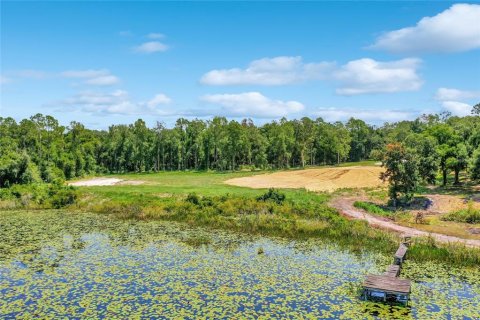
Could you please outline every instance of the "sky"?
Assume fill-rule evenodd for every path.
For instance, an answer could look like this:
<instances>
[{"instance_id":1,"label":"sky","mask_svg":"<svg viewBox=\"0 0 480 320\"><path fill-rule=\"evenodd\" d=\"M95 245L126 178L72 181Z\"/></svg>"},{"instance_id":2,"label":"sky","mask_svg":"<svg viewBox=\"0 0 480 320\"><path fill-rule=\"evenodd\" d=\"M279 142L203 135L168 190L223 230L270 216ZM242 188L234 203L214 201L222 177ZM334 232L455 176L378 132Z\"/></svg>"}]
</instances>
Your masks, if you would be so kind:
<instances>
[{"instance_id":1,"label":"sky","mask_svg":"<svg viewBox=\"0 0 480 320\"><path fill-rule=\"evenodd\" d=\"M172 126L178 117L209 119L215 116L225 116L230 119L250 118L259 124L282 118L321 117L328 121L345 121L353 116L375 125L419 117L423 113L448 111L461 116L469 114L472 106L480 101L480 3L383 1L306 2L30 2L0 1L0 117L27 118L37 113L53 115L65 126L72 121L80 121L90 128L105 129L111 124L130 123L141 117L151 126L158 120Z\"/></svg>"}]
</instances>

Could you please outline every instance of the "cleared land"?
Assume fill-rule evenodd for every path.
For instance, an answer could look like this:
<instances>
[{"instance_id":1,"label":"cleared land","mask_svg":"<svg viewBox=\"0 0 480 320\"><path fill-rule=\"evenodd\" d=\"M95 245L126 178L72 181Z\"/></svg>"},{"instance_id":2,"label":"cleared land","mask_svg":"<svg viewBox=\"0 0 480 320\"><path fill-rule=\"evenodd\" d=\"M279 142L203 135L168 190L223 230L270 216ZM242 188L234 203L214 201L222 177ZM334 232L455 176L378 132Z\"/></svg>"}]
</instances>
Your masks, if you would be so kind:
<instances>
[{"instance_id":1,"label":"cleared land","mask_svg":"<svg viewBox=\"0 0 480 320\"><path fill-rule=\"evenodd\" d=\"M351 167L325 168L312 169L289 171L285 171L247 177L235 178L225 181L226 184L237 186L255 188L304 188L310 191L325 191L330 192L344 188L361 188L378 187L385 184L379 179L380 173L384 171L381 167L371 166L355 166Z\"/></svg>"},{"instance_id":2,"label":"cleared land","mask_svg":"<svg viewBox=\"0 0 480 320\"><path fill-rule=\"evenodd\" d=\"M90 179L72 182L69 183L69 185L74 186L111 186L120 184L123 185L138 185L143 184L143 181L134 180L130 180L126 181L122 179L114 178L92 178Z\"/></svg>"}]
</instances>

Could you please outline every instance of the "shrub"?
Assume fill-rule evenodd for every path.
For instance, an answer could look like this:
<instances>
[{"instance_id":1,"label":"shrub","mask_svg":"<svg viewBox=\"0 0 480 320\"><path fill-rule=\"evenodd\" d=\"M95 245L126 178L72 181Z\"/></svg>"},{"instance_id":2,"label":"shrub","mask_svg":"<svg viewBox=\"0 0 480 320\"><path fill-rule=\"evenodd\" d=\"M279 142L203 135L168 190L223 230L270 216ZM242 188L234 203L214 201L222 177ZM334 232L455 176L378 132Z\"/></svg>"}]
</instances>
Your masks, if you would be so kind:
<instances>
[{"instance_id":1,"label":"shrub","mask_svg":"<svg viewBox=\"0 0 480 320\"><path fill-rule=\"evenodd\" d=\"M50 193L49 191L50 197L49 201L50 203L52 208L54 208L58 209L72 204L76 202L77 196L77 191L72 187L66 187L62 186L62 187L55 186L51 188Z\"/></svg>"},{"instance_id":2,"label":"shrub","mask_svg":"<svg viewBox=\"0 0 480 320\"><path fill-rule=\"evenodd\" d=\"M370 213L386 217L391 217L393 216L393 212L384 209L375 204L368 202L359 201L355 201L354 203L354 207L362 209Z\"/></svg>"},{"instance_id":3,"label":"shrub","mask_svg":"<svg viewBox=\"0 0 480 320\"><path fill-rule=\"evenodd\" d=\"M258 197L257 196L257 201L272 201L278 204L282 204L283 202L286 198L285 194L281 193L277 190L273 188L270 188L267 193L264 194Z\"/></svg>"},{"instance_id":4,"label":"shrub","mask_svg":"<svg viewBox=\"0 0 480 320\"><path fill-rule=\"evenodd\" d=\"M37 184L20 185L16 184L9 188L4 188L0 189L0 200L5 201L10 201L10 208L13 201L16 207L21 208L61 208L75 203L77 196L77 190L73 187L56 184L37 183Z\"/></svg>"},{"instance_id":5,"label":"shrub","mask_svg":"<svg viewBox=\"0 0 480 320\"><path fill-rule=\"evenodd\" d=\"M452 212L445 215L441 217L441 220L448 221L453 221L465 223L475 224L480 223L480 210L476 210L473 206L473 202L471 201L470 201L467 209Z\"/></svg>"},{"instance_id":6,"label":"shrub","mask_svg":"<svg viewBox=\"0 0 480 320\"><path fill-rule=\"evenodd\" d=\"M198 195L195 194L195 193L191 193L187 195L186 201L198 206L201 205L201 200Z\"/></svg>"}]
</instances>

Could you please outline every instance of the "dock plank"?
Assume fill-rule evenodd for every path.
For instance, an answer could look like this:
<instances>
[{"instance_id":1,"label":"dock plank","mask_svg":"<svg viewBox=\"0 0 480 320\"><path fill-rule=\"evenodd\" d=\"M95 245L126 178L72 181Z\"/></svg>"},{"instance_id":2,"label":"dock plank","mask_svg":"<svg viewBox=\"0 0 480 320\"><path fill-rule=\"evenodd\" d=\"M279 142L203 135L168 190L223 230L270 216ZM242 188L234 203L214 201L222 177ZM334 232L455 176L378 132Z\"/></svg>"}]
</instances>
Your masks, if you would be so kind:
<instances>
[{"instance_id":1,"label":"dock plank","mask_svg":"<svg viewBox=\"0 0 480 320\"><path fill-rule=\"evenodd\" d=\"M385 273L385 275L392 277L396 277L399 276L400 272L400 266L398 265L390 265Z\"/></svg>"},{"instance_id":2,"label":"dock plank","mask_svg":"<svg viewBox=\"0 0 480 320\"><path fill-rule=\"evenodd\" d=\"M402 279L385 275L367 275L363 287L375 290L375 289L383 291L390 292L405 294L409 294L411 290L411 281L407 279Z\"/></svg>"},{"instance_id":3,"label":"dock plank","mask_svg":"<svg viewBox=\"0 0 480 320\"><path fill-rule=\"evenodd\" d=\"M395 258L404 259L408 249L407 245L401 244L395 254Z\"/></svg>"}]
</instances>

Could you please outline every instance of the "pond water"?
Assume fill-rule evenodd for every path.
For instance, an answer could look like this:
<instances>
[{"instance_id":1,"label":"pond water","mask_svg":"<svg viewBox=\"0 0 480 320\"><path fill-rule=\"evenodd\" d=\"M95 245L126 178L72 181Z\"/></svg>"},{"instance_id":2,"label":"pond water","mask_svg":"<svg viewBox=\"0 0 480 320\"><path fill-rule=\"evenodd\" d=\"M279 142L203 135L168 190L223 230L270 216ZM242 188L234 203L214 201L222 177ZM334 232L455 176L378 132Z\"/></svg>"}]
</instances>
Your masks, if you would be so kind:
<instances>
[{"instance_id":1,"label":"pond water","mask_svg":"<svg viewBox=\"0 0 480 320\"><path fill-rule=\"evenodd\" d=\"M371 252L355 253L318 240L299 241L234 234L228 232L189 227L171 222L122 221L95 214L74 214L56 211L22 212L0 212L0 318L76 318L209 319L283 318L330 319L480 319L480 268L457 268L407 261L401 275L413 279L411 308L393 307L359 300L359 292L364 275L368 273L382 273L391 262L391 257Z\"/></svg>"}]
</instances>

